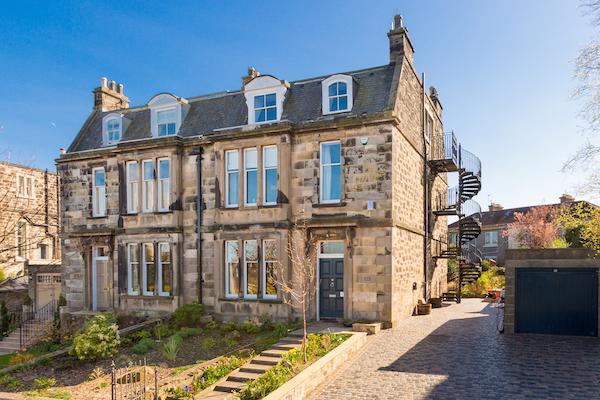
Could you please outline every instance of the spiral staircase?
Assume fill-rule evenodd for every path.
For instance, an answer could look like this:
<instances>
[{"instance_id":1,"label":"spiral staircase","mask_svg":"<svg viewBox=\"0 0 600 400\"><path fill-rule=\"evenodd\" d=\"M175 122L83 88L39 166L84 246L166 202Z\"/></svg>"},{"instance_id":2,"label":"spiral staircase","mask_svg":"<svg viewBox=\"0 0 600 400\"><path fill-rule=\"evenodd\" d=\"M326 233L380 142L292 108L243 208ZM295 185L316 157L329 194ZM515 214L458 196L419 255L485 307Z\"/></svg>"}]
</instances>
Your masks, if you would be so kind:
<instances>
[{"instance_id":1,"label":"spiral staircase","mask_svg":"<svg viewBox=\"0 0 600 400\"><path fill-rule=\"evenodd\" d=\"M482 273L482 255L472 241L481 234L481 206L475 201L471 199L481 191L481 163L478 157L461 147L453 132L444 135L443 142L433 150L430 165L434 173L453 172L458 172L458 186L449 188L447 196L438 200L437 205L432 212L435 216L458 216L458 233L457 242L453 244L438 242L438 247L435 258L457 259L459 268L458 275L454 278L458 280L457 291L444 293L443 300L461 301L461 287L477 280Z\"/></svg>"}]
</instances>

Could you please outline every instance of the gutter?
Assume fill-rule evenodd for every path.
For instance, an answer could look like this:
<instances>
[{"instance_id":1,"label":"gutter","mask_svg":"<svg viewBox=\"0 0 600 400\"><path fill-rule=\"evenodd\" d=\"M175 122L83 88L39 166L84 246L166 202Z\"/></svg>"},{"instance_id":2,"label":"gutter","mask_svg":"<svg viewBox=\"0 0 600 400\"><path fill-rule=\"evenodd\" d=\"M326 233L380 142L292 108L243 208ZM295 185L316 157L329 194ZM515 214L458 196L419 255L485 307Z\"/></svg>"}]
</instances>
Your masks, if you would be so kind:
<instances>
[{"instance_id":1,"label":"gutter","mask_svg":"<svg viewBox=\"0 0 600 400\"><path fill-rule=\"evenodd\" d=\"M203 304L203 286L204 280L203 276L202 255L202 210L203 206L202 199L202 165L203 147L200 145L197 157L197 185L196 208L196 219L197 223L196 227L197 237L197 259L198 281L198 303Z\"/></svg>"}]
</instances>

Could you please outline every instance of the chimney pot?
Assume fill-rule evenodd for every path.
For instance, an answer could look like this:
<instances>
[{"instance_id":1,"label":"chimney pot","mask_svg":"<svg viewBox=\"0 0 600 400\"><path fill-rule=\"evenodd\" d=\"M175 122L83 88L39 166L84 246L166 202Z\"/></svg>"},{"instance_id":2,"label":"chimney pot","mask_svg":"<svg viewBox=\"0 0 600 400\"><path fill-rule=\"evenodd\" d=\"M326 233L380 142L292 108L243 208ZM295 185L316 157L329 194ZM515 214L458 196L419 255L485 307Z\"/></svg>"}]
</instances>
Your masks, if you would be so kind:
<instances>
[{"instance_id":1,"label":"chimney pot","mask_svg":"<svg viewBox=\"0 0 600 400\"><path fill-rule=\"evenodd\" d=\"M66 154L66 152L65 148L61 147L59 150L61 156L62 155Z\"/></svg>"},{"instance_id":2,"label":"chimney pot","mask_svg":"<svg viewBox=\"0 0 600 400\"><path fill-rule=\"evenodd\" d=\"M489 207L489 211L500 211L504 209L503 206L497 203L490 203Z\"/></svg>"},{"instance_id":3,"label":"chimney pot","mask_svg":"<svg viewBox=\"0 0 600 400\"><path fill-rule=\"evenodd\" d=\"M105 77L101 77L100 79L101 83L101 87L107 87L107 83L108 79Z\"/></svg>"},{"instance_id":4,"label":"chimney pot","mask_svg":"<svg viewBox=\"0 0 600 400\"><path fill-rule=\"evenodd\" d=\"M393 30L404 27L403 26L403 19L402 15L395 15L393 21L392 30Z\"/></svg>"},{"instance_id":5,"label":"chimney pot","mask_svg":"<svg viewBox=\"0 0 600 400\"><path fill-rule=\"evenodd\" d=\"M117 93L123 94L123 90L124 86L122 83L119 83L117 86Z\"/></svg>"},{"instance_id":6,"label":"chimney pot","mask_svg":"<svg viewBox=\"0 0 600 400\"><path fill-rule=\"evenodd\" d=\"M413 62L414 54L414 49L408 35L408 31L403 24L403 20L401 15L395 15L394 18L392 28L388 33L390 56L390 64L393 64L397 62L401 62L403 56L411 63Z\"/></svg>"},{"instance_id":7,"label":"chimney pot","mask_svg":"<svg viewBox=\"0 0 600 400\"><path fill-rule=\"evenodd\" d=\"M114 91L115 89L115 81L113 80L111 80L109 84L109 89Z\"/></svg>"},{"instance_id":8,"label":"chimney pot","mask_svg":"<svg viewBox=\"0 0 600 400\"><path fill-rule=\"evenodd\" d=\"M575 201L575 200L574 196L566 193L559 197L561 205L562 204L571 203Z\"/></svg>"}]
</instances>

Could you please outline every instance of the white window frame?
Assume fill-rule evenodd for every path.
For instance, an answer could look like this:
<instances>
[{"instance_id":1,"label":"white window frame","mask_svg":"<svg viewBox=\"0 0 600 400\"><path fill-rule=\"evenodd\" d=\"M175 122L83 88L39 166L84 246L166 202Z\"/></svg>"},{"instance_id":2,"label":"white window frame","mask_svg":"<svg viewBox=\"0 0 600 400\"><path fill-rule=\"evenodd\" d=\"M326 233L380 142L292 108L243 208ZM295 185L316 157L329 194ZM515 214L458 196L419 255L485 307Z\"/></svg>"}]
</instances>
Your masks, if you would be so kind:
<instances>
[{"instance_id":1,"label":"white window frame","mask_svg":"<svg viewBox=\"0 0 600 400\"><path fill-rule=\"evenodd\" d=\"M156 109L156 131L158 137L168 137L177 135L178 131L177 107L164 107L166 108ZM160 126L174 124L174 133L162 135L160 135ZM173 119L169 120L165 123L160 123L158 120L160 113L173 112Z\"/></svg>"},{"instance_id":2,"label":"white window frame","mask_svg":"<svg viewBox=\"0 0 600 400\"><path fill-rule=\"evenodd\" d=\"M244 94L248 111L248 125L256 125L276 123L276 122L280 121L283 113L283 105L289 84L285 81L280 80L272 76L267 75L264 75L256 77L244 85ZM276 96L276 120L256 122L255 118L254 97L262 95L273 94L274 92Z\"/></svg>"},{"instance_id":3,"label":"white window frame","mask_svg":"<svg viewBox=\"0 0 600 400\"><path fill-rule=\"evenodd\" d=\"M172 166L169 158L159 158L156 162L156 173L155 173L157 180L157 210L161 212L169 211L170 199L170 182L172 171ZM165 161L168 163L169 175L168 177L162 177L161 174L160 163ZM166 199L164 199L166 204L161 204L163 201L163 196L166 189ZM166 182L166 188L163 188L163 182Z\"/></svg>"},{"instance_id":4,"label":"white window frame","mask_svg":"<svg viewBox=\"0 0 600 400\"><path fill-rule=\"evenodd\" d=\"M274 202L267 202L267 172L274 169L277 174L276 181L277 179L277 191L278 189L279 179L278 168L279 162L278 155L278 149L277 145L272 145L263 147L262 158L262 197L263 205L277 205L277 193ZM276 163L274 167L266 165L266 152L270 149L275 149L275 157Z\"/></svg>"},{"instance_id":5,"label":"white window frame","mask_svg":"<svg viewBox=\"0 0 600 400\"><path fill-rule=\"evenodd\" d=\"M16 196L20 198L28 198L32 199L35 198L35 181L33 176L20 173L16 173ZM21 184L21 178L23 182Z\"/></svg>"},{"instance_id":6,"label":"white window frame","mask_svg":"<svg viewBox=\"0 0 600 400\"><path fill-rule=\"evenodd\" d=\"M259 259L259 255L258 240L251 239L249 240L244 240L242 249L243 253L243 295L245 299L257 299L258 294L249 294L247 290L248 282L248 270L247 266L248 262L246 258L246 246L248 242L254 242L256 246L257 254L257 258L256 262L258 267L260 267ZM258 271L258 275L257 279L258 279L260 283L260 271ZM253 260L249 262L254 262Z\"/></svg>"},{"instance_id":7,"label":"white window frame","mask_svg":"<svg viewBox=\"0 0 600 400\"><path fill-rule=\"evenodd\" d=\"M485 231L484 234L484 247L498 247L499 235L497 230L493 230L491 231ZM490 234L495 234L495 241L489 240L488 239L488 235L489 233L491 237L492 235Z\"/></svg>"},{"instance_id":8,"label":"white window frame","mask_svg":"<svg viewBox=\"0 0 600 400\"><path fill-rule=\"evenodd\" d=\"M225 152L225 202L226 208L237 208L240 200L239 191L240 167L240 151L236 149L237 150L229 150ZM238 180L237 197L235 203L229 203L230 198L229 193L229 174L237 173ZM237 165L235 169L229 169L229 163L228 165L229 159L228 154L237 152Z\"/></svg>"},{"instance_id":9,"label":"white window frame","mask_svg":"<svg viewBox=\"0 0 600 400\"><path fill-rule=\"evenodd\" d=\"M322 111L323 115L342 113L351 111L353 107L353 79L350 75L336 74L322 81ZM329 108L329 87L331 84L341 82L346 84L347 92L347 103L348 109L332 111Z\"/></svg>"},{"instance_id":10,"label":"white window frame","mask_svg":"<svg viewBox=\"0 0 600 400\"><path fill-rule=\"evenodd\" d=\"M103 144L106 146L113 145L121 141L123 136L123 116L119 113L111 113L103 117L102 122L102 132ZM110 140L109 135L109 131L108 127L109 123L114 120L117 120L119 125L118 134L120 139L116 140Z\"/></svg>"},{"instance_id":11,"label":"white window frame","mask_svg":"<svg viewBox=\"0 0 600 400\"><path fill-rule=\"evenodd\" d=\"M259 192L258 187L258 150L255 146L251 148L244 148L244 161L243 159L244 166L244 206L256 206L258 203L258 196ZM256 176L256 201L251 204L248 200L248 191L249 187L248 184L248 172L255 172ZM255 152L256 164L254 167L248 167L247 163L248 157L247 158L248 153L253 151Z\"/></svg>"},{"instance_id":12,"label":"white window frame","mask_svg":"<svg viewBox=\"0 0 600 400\"><path fill-rule=\"evenodd\" d=\"M170 137L178 135L184 116L184 112L189 107L186 99L178 97L168 93L162 93L155 96L149 101L148 106L150 109L150 120L152 137L159 138ZM170 110L174 110L175 118L174 122L175 124L175 132L173 135L159 136L158 121L158 112L164 111L168 111Z\"/></svg>"},{"instance_id":13,"label":"white window frame","mask_svg":"<svg viewBox=\"0 0 600 400\"><path fill-rule=\"evenodd\" d=\"M224 242L225 244L224 250L225 250L224 258L225 264L225 298L238 298L240 293L229 293L230 285L229 276L230 278L230 270L229 272L230 265L230 261L228 257L229 256L228 247L228 243L233 243L237 246L238 254L238 261L237 265L238 271L239 274L240 262L240 245L239 241L235 240L228 240ZM238 284L239 286L239 281Z\"/></svg>"},{"instance_id":14,"label":"white window frame","mask_svg":"<svg viewBox=\"0 0 600 400\"><path fill-rule=\"evenodd\" d=\"M170 243L166 242L159 242L157 246L157 254L155 254L155 259L157 260L156 265L157 286L157 290L158 296L170 296L170 292L166 292L162 291L163 285L163 263L161 257L161 248L166 247L167 252L169 255L169 264L172 271L173 266L172 253L170 247ZM171 281L171 285L173 284Z\"/></svg>"},{"instance_id":15,"label":"white window frame","mask_svg":"<svg viewBox=\"0 0 600 400\"><path fill-rule=\"evenodd\" d=\"M132 248L138 252L137 266L138 272L138 285L140 284L139 279L141 275L142 259L141 250L141 246L137 243L131 243L127 245L127 291L128 295L136 296L140 294L140 290L133 290L133 264L131 255Z\"/></svg>"},{"instance_id":16,"label":"white window frame","mask_svg":"<svg viewBox=\"0 0 600 400\"><path fill-rule=\"evenodd\" d=\"M126 170L127 192L127 212L131 214L137 213L138 209L138 199L140 175L139 164L137 161L130 161L126 163ZM135 181L130 174L130 166L135 166L136 174Z\"/></svg>"},{"instance_id":17,"label":"white window frame","mask_svg":"<svg viewBox=\"0 0 600 400\"><path fill-rule=\"evenodd\" d=\"M261 262L262 266L261 278L262 294L263 299L273 300L278 298L278 294L273 295L271 294L267 294L267 262L265 254L265 248L266 250L265 242L274 242L276 246L277 250L277 257L279 257L279 241L276 239L262 239L262 246L261 250L262 254L262 258ZM279 258L275 262L279 262ZM279 292L276 287L277 293Z\"/></svg>"},{"instance_id":18,"label":"white window frame","mask_svg":"<svg viewBox=\"0 0 600 400\"><path fill-rule=\"evenodd\" d=\"M107 215L106 208L107 195L106 192L106 172L104 167L97 167L92 169L92 217L104 217ZM104 186L96 186L96 173L100 171L104 174Z\"/></svg>"},{"instance_id":19,"label":"white window frame","mask_svg":"<svg viewBox=\"0 0 600 400\"><path fill-rule=\"evenodd\" d=\"M265 124L275 122L279 120L278 110L277 105L277 92L273 92L269 93L259 94L254 95L254 103L258 97L263 97L263 107L256 107L255 103L253 105L254 119L257 124ZM264 110L265 120L263 121L256 121L256 111ZM266 96L275 96L275 105L267 105ZM268 109L275 109L276 114L274 119L268 119Z\"/></svg>"},{"instance_id":20,"label":"white window frame","mask_svg":"<svg viewBox=\"0 0 600 400\"><path fill-rule=\"evenodd\" d=\"M340 140L322 142L319 144L320 148L319 157L319 175L319 202L322 204L337 204L341 202L343 197L342 188L343 179L342 160L342 146ZM324 188L323 175L324 167L335 166L339 164L340 170L340 178L339 199L334 199L324 200L323 189ZM340 159L339 163L333 163L324 165L322 161L323 159L323 147L328 144L339 144L340 150Z\"/></svg>"},{"instance_id":21,"label":"white window frame","mask_svg":"<svg viewBox=\"0 0 600 400\"><path fill-rule=\"evenodd\" d=\"M156 292L156 256L157 258L156 249L154 243L150 243L142 243L141 249L142 253L141 256L142 264L142 287L141 289L144 296L154 296L155 292L145 290L147 289L148 283L147 265L146 256L146 246L149 246L153 248L154 258L153 262L153 266L155 273L155 281L154 279L155 290Z\"/></svg>"},{"instance_id":22,"label":"white window frame","mask_svg":"<svg viewBox=\"0 0 600 400\"><path fill-rule=\"evenodd\" d=\"M154 212L155 206L155 177L156 173L155 168L155 160L151 159L142 160L141 178L142 186L142 212L147 213ZM151 179L145 179L145 166L148 162L152 164L152 170L153 170ZM151 193L148 193L149 187Z\"/></svg>"},{"instance_id":23,"label":"white window frame","mask_svg":"<svg viewBox=\"0 0 600 400\"><path fill-rule=\"evenodd\" d=\"M434 121L432 116L428 110L426 110L425 113L425 139L427 143L431 143L433 136L434 125Z\"/></svg>"}]
</instances>

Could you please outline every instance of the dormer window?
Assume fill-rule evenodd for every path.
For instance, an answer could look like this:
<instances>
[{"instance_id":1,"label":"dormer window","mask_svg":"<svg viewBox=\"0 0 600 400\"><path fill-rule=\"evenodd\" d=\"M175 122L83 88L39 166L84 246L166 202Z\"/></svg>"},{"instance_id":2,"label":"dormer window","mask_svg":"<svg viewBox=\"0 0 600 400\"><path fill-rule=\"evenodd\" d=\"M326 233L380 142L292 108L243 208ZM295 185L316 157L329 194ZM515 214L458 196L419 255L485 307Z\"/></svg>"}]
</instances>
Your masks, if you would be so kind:
<instances>
[{"instance_id":1,"label":"dormer window","mask_svg":"<svg viewBox=\"0 0 600 400\"><path fill-rule=\"evenodd\" d=\"M276 93L270 93L270 94L255 96L254 99L254 104L255 122L277 121Z\"/></svg>"},{"instance_id":2,"label":"dormer window","mask_svg":"<svg viewBox=\"0 0 600 400\"><path fill-rule=\"evenodd\" d=\"M324 115L351 111L353 103L353 81L351 76L345 75L335 75L325 79L322 83L322 110Z\"/></svg>"},{"instance_id":3,"label":"dormer window","mask_svg":"<svg viewBox=\"0 0 600 400\"><path fill-rule=\"evenodd\" d=\"M123 128L123 117L118 113L112 113L105 116L102 123L103 129L103 141L104 145L111 145L117 143L121 140L122 136Z\"/></svg>"},{"instance_id":4,"label":"dormer window","mask_svg":"<svg viewBox=\"0 0 600 400\"><path fill-rule=\"evenodd\" d=\"M171 109L169 110L157 111L158 135L159 137L173 135L176 133L176 120L175 109Z\"/></svg>"}]
</instances>

